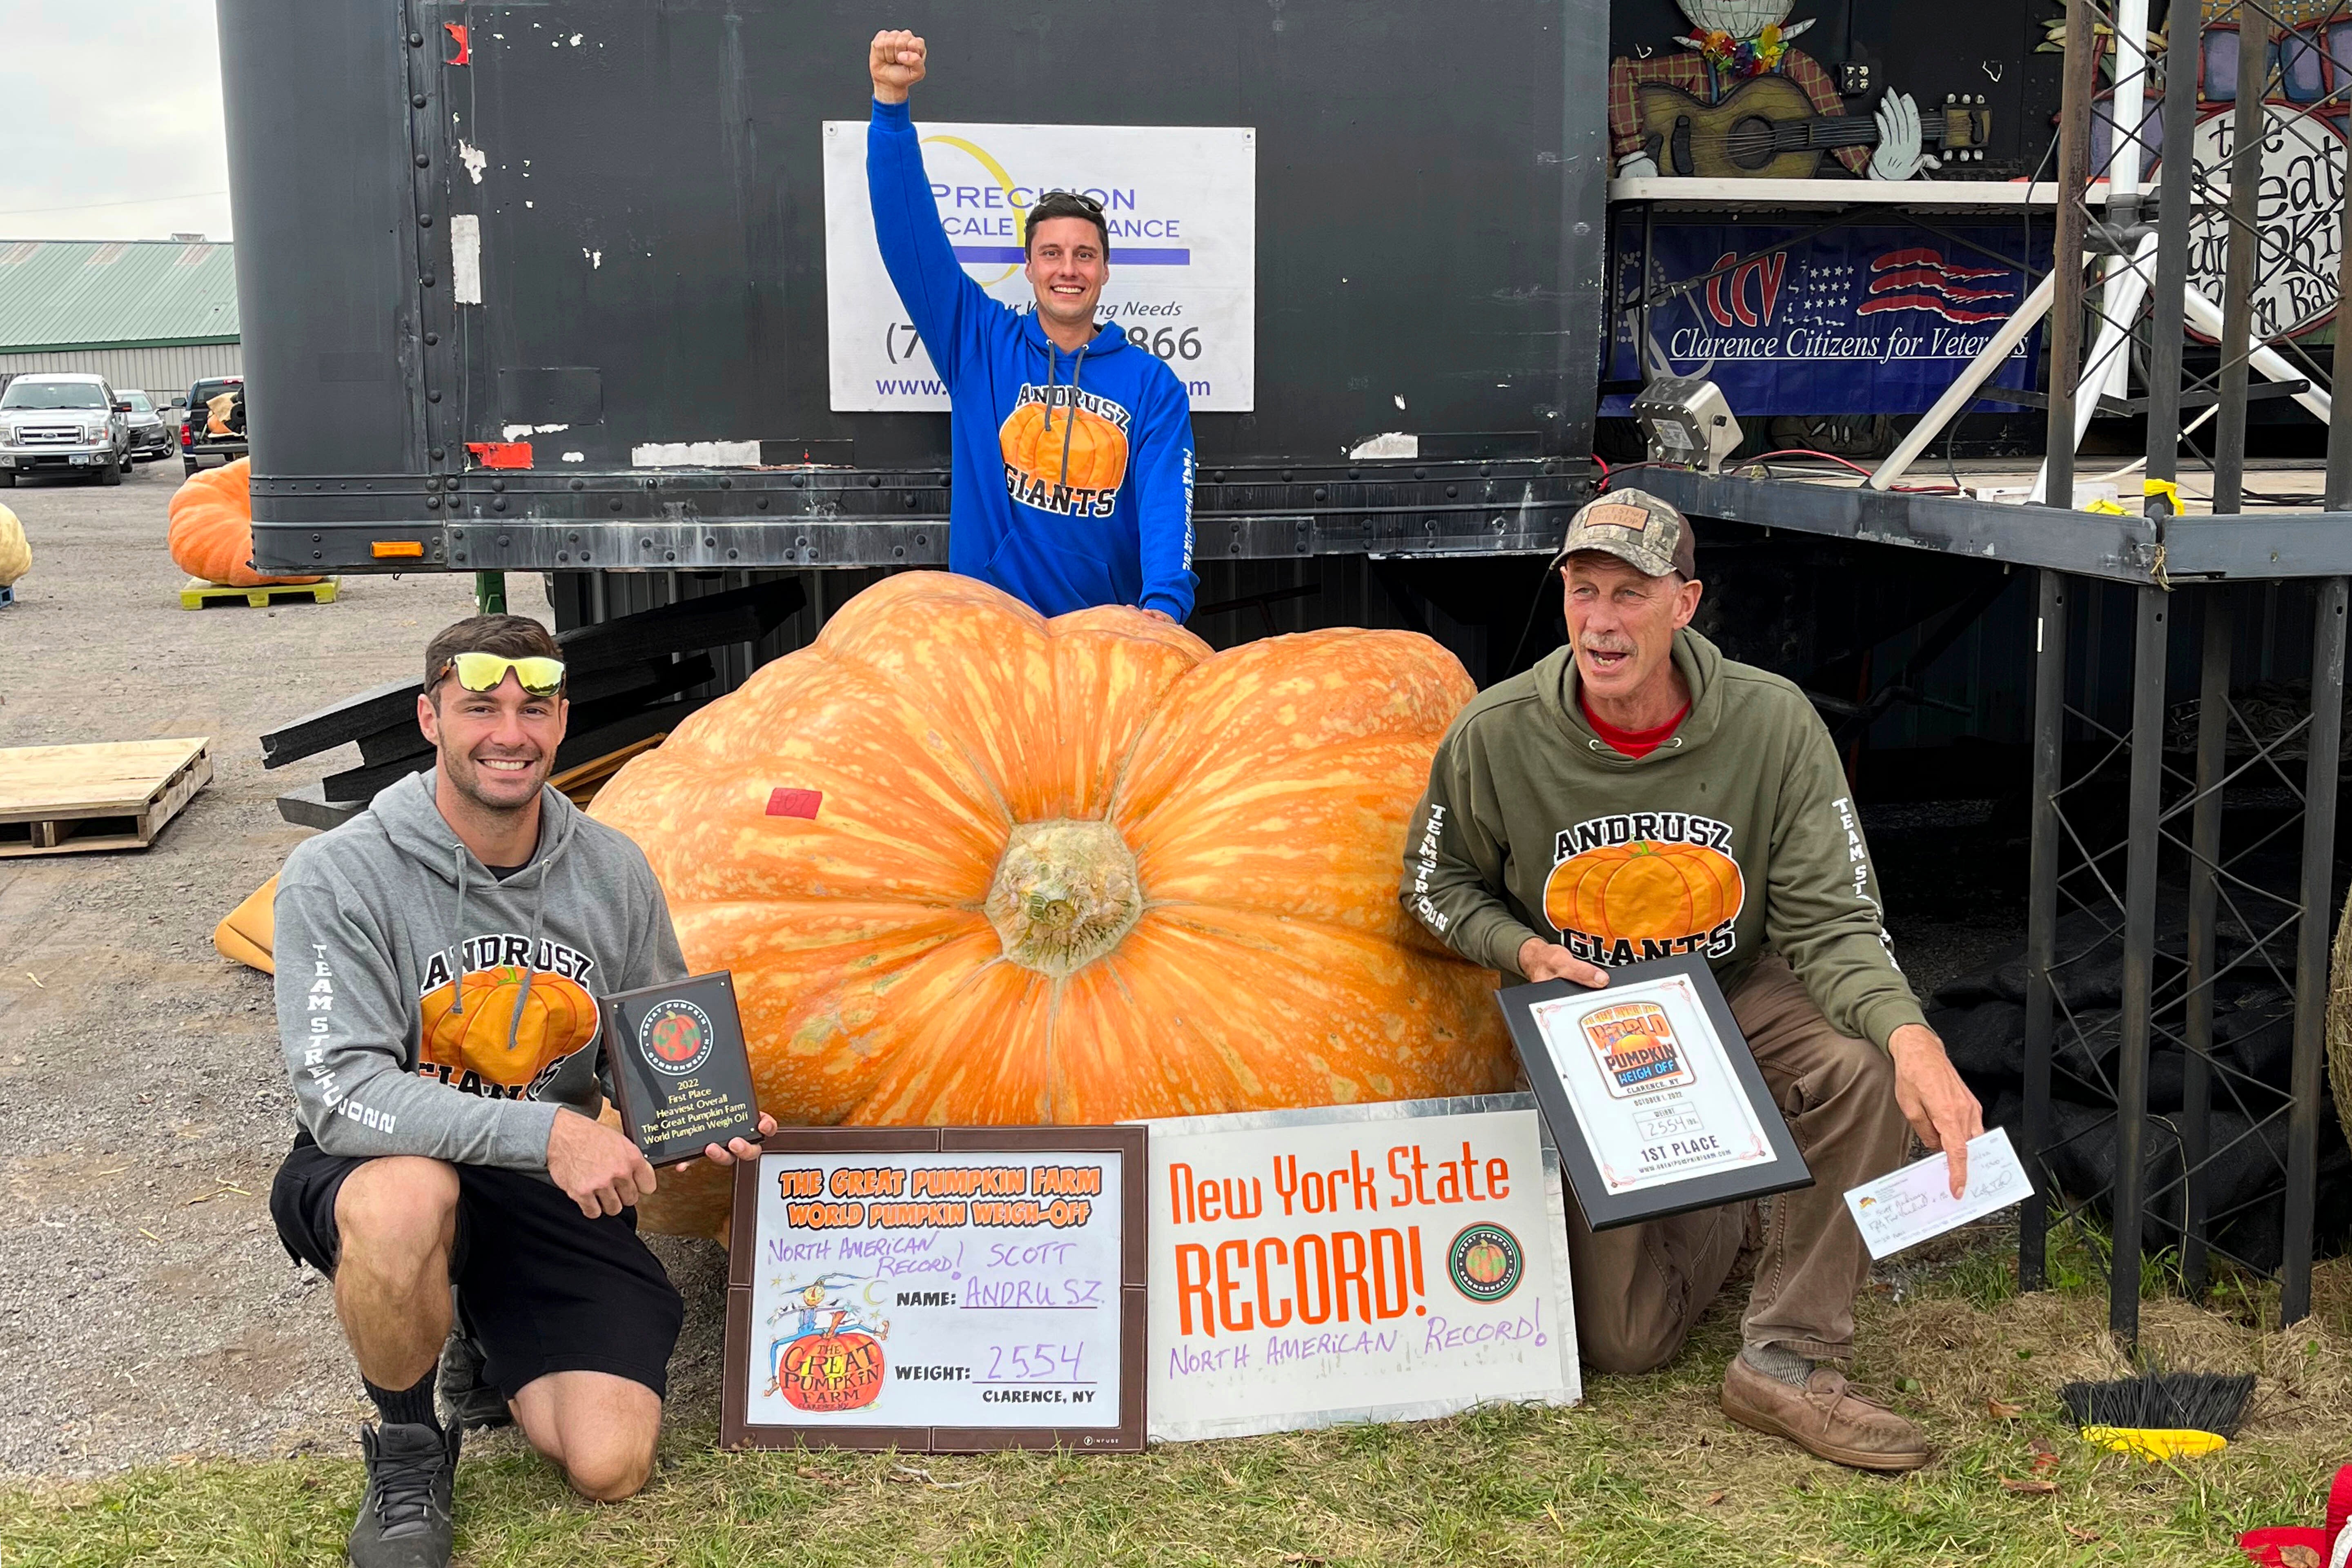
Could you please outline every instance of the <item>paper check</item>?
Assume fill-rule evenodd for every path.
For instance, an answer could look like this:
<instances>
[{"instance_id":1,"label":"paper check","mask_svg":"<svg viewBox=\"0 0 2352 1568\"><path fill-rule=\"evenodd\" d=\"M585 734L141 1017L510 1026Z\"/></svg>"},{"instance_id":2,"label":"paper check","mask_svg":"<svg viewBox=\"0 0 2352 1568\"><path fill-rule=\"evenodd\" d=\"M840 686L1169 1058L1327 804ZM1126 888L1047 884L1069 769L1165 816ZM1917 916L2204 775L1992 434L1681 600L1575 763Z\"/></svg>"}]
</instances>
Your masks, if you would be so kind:
<instances>
[{"instance_id":1,"label":"paper check","mask_svg":"<svg viewBox=\"0 0 2352 1568\"><path fill-rule=\"evenodd\" d=\"M1874 1260L1882 1258L1927 1238L2021 1201L2033 1191L2003 1128L1994 1128L1968 1144L1968 1184L1963 1195L1956 1199L1950 1194L1948 1156L1942 1152L1845 1193L1845 1201Z\"/></svg>"}]
</instances>

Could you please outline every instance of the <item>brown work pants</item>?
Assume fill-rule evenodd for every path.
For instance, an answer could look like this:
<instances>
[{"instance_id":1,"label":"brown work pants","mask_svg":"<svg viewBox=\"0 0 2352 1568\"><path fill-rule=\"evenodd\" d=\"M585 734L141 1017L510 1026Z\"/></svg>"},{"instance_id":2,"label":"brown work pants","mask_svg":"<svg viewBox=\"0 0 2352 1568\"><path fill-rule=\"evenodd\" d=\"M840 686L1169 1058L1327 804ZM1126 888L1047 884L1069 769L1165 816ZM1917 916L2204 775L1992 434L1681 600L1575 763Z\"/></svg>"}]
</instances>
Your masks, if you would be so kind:
<instances>
[{"instance_id":1,"label":"brown work pants","mask_svg":"<svg viewBox=\"0 0 2352 1568\"><path fill-rule=\"evenodd\" d=\"M1833 1029L1780 955L1762 956L1728 996L1729 1005L1813 1177L1813 1184L1766 1199L1763 1242L1742 1330L1745 1344L1780 1346L1816 1360L1851 1359L1854 1300L1868 1273L1869 1255L1843 1200L1846 1190L1893 1170L1906 1152L1908 1126L1895 1100L1893 1065L1885 1051ZM1584 1364L1604 1373L1644 1373L1671 1361L1733 1268L1755 1205L1745 1202L1593 1233L1570 1201L1568 1227L1578 1342Z\"/></svg>"}]
</instances>

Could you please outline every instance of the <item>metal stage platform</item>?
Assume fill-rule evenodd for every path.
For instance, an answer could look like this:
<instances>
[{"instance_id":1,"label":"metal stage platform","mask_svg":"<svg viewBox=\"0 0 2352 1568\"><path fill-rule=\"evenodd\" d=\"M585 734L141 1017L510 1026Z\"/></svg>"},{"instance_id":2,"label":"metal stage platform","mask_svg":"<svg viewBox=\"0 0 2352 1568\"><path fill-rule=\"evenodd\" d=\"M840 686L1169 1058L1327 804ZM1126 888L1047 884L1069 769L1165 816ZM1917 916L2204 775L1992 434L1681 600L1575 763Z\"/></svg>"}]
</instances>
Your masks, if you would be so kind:
<instances>
[{"instance_id":1,"label":"metal stage platform","mask_svg":"<svg viewBox=\"0 0 2352 1568\"><path fill-rule=\"evenodd\" d=\"M2201 1295L2216 1258L2277 1279L2283 1323L2309 1312L2326 1084L2347 605L2352 582L2352 422L2336 422L2314 357L2255 322L2252 298L2265 268L2285 265L2262 241L2257 199L2266 118L2344 110L2346 89L2315 104L2283 102L2279 47L2238 50L2234 94L2210 81L2203 95L2230 101L2234 151L2201 166L2191 154L2199 91L2166 93L2160 114L2142 116L2143 94L2200 81L2200 28L2177 24L2151 59L2146 0L2077 0L2068 7L2053 268L2016 317L2049 310L2048 388L2018 400L2049 408L2047 458L2038 492L2084 503L2074 457L2095 405L2143 385L2147 455L2082 459L2118 490L2119 508L2085 510L1979 499L1967 491L2038 479L1921 463L1933 480L1895 483L2022 333L1981 356L1874 476L1728 466L1719 475L1652 464L1616 475L1706 518L2036 569L2022 1147L2041 1194L2023 1210L2018 1277L2029 1289L2045 1283L2052 1234L2068 1226L2108 1269L2111 1328L2136 1345L2145 1259L2162 1255L2174 1287ZM2262 468L2245 457L2250 366L2329 424L2326 463ZM2217 1030L2216 999L2261 990L2291 1012L2291 1053L2259 1075ZM2204 26L2275 38L2352 20L2352 0L2288 16L2243 0L2205 10ZM2101 703L2086 668L2117 614L2131 624L2130 687ZM2227 246L2220 301L2188 298L2193 218L2208 248ZM2181 473L2184 405L2210 424L2204 470ZM2085 973L2120 958L2120 1006L2084 1005ZM2212 377L2183 376L2185 320L2219 350ZM2336 342L2352 340L2352 272L2331 276ZM2147 197L2139 184L2149 167L2194 172ZM1663 201L1680 182L1655 181L1621 194ZM2095 110L2103 142L2134 156L2092 158ZM2245 1242L2256 1208L2284 1223ZM2090 1175L2081 1151L2094 1142L2113 1153ZM2151 1112L2151 1067L2163 1069L2162 1109ZM2113 37L2112 84L2096 76Z\"/></svg>"}]
</instances>

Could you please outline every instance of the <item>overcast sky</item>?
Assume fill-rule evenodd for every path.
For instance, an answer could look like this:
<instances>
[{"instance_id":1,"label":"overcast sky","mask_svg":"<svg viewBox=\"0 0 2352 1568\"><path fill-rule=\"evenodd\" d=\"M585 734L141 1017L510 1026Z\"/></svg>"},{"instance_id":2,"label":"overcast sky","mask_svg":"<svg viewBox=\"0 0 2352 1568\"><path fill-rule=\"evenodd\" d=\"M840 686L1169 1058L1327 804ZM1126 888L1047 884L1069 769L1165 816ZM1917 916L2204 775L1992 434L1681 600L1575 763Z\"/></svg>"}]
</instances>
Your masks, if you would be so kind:
<instances>
[{"instance_id":1,"label":"overcast sky","mask_svg":"<svg viewBox=\"0 0 2352 1568\"><path fill-rule=\"evenodd\" d=\"M163 238L175 232L200 232L214 239L231 237L215 8L212 0L0 0L0 238Z\"/></svg>"}]
</instances>

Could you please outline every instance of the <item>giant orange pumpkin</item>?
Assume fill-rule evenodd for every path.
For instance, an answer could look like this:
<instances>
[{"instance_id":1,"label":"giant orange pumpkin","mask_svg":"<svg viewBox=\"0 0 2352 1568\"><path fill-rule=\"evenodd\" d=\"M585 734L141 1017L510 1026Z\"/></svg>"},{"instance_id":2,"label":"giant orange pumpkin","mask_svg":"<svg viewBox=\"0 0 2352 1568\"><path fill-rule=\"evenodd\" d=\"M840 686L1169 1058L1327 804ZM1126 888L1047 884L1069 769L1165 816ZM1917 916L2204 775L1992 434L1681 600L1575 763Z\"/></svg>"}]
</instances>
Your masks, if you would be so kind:
<instances>
[{"instance_id":1,"label":"giant orange pumpkin","mask_svg":"<svg viewBox=\"0 0 2352 1568\"><path fill-rule=\"evenodd\" d=\"M439 1071L446 1081L461 1082L471 1074L479 1087L522 1091L546 1068L592 1043L600 1021L596 1003L577 982L545 970L530 973L527 996L520 966L503 966L467 972L461 984L462 1011L446 983L429 989L421 999L419 1071Z\"/></svg>"},{"instance_id":2,"label":"giant orange pumpkin","mask_svg":"<svg viewBox=\"0 0 2352 1568\"><path fill-rule=\"evenodd\" d=\"M275 584L308 584L321 580L315 576L268 576L257 574L249 563L253 549L249 459L239 458L216 469L205 469L188 477L169 503L168 549L173 563L194 578L232 586L249 587Z\"/></svg>"},{"instance_id":3,"label":"giant orange pumpkin","mask_svg":"<svg viewBox=\"0 0 2352 1568\"><path fill-rule=\"evenodd\" d=\"M1479 1092L1507 1088L1514 1069L1489 972L1456 959L1405 919L1395 898L1407 824L1438 739L1474 689L1456 661L1433 640L1398 631L1327 630L1214 652L1188 632L1125 606L1090 609L1047 620L993 587L962 577L919 572L886 579L838 613L815 640L705 709L604 786L591 812L643 845L665 889L689 967L733 972L761 1106L785 1123L1072 1123ZM716 1235L727 1201L719 1171L664 1180L644 1212L648 1226Z\"/></svg>"},{"instance_id":4,"label":"giant orange pumpkin","mask_svg":"<svg viewBox=\"0 0 2352 1568\"><path fill-rule=\"evenodd\" d=\"M1580 931L1609 940L1665 942L1705 933L1738 913L1744 900L1744 883L1736 860L1707 845L1636 840L1627 844L1585 850L1560 863L1548 879L1544 900L1546 917L1560 931Z\"/></svg>"},{"instance_id":5,"label":"giant orange pumpkin","mask_svg":"<svg viewBox=\"0 0 2352 1568\"><path fill-rule=\"evenodd\" d=\"M1000 447L1007 467L1033 481L1094 490L1115 490L1123 479L1129 452L1126 433L1111 422L1080 406L1053 409L1042 403L1019 404L1000 427Z\"/></svg>"}]
</instances>

